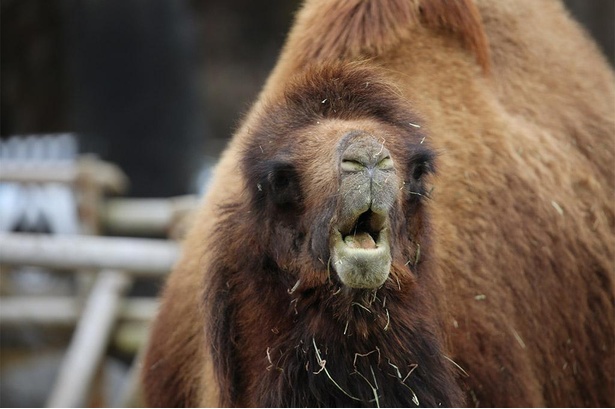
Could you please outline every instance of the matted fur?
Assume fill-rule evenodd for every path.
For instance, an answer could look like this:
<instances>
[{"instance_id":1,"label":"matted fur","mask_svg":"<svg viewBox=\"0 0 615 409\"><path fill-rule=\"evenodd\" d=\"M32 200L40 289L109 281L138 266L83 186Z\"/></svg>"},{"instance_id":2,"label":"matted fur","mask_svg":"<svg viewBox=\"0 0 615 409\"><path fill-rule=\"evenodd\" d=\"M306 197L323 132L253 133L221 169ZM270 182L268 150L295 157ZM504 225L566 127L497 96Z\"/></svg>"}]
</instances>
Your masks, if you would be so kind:
<instances>
[{"instance_id":1,"label":"matted fur","mask_svg":"<svg viewBox=\"0 0 615 409\"><path fill-rule=\"evenodd\" d=\"M559 1L349 1L309 0L301 10L278 63L259 98L221 159L211 188L184 246L184 255L168 281L144 365L143 380L148 406L407 406L499 406L615 406L614 298L615 198L615 94L613 73L586 34L572 21ZM402 185L390 214L392 263L390 279L376 292L352 290L343 287L329 263L329 235L341 204L339 162L342 135L355 128L379 137L391 154Z\"/></svg>"}]
</instances>

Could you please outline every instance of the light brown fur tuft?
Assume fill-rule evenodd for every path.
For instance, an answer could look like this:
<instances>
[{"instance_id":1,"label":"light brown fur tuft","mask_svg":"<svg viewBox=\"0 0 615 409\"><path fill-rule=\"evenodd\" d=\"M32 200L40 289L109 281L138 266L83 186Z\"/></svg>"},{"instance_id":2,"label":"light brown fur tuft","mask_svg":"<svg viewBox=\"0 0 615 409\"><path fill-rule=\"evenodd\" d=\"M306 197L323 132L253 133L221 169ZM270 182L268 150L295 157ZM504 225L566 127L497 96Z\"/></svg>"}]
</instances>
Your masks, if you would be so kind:
<instances>
[{"instance_id":1,"label":"light brown fur tuft","mask_svg":"<svg viewBox=\"0 0 615 409\"><path fill-rule=\"evenodd\" d=\"M297 40L302 46L298 47L305 61L312 61L362 56L369 57L381 54L390 47L394 47L411 35L411 30L418 27L455 36L474 57L485 72L489 72L489 47L482 25L480 14L472 0L449 1L445 0L389 0L375 1L353 0L342 2L333 2L329 0L323 0L310 3L299 15L297 25L303 37Z\"/></svg>"}]
</instances>

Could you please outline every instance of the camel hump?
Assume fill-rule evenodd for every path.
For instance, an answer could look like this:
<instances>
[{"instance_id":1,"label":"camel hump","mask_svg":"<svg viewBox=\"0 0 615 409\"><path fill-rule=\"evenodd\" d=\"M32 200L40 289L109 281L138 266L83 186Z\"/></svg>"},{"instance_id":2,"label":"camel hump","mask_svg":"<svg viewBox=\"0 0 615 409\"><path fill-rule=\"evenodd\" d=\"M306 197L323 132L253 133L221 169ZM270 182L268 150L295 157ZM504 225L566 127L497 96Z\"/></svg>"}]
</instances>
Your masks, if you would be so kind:
<instances>
[{"instance_id":1,"label":"camel hump","mask_svg":"<svg viewBox=\"0 0 615 409\"><path fill-rule=\"evenodd\" d=\"M299 14L294 32L299 36L297 49L302 50L305 61L344 58L359 56L368 57L379 54L410 36L413 28L422 27L457 37L463 47L473 54L476 60L485 72L489 72L489 48L479 11L472 0L349 0L343 1L321 0L308 0Z\"/></svg>"}]
</instances>

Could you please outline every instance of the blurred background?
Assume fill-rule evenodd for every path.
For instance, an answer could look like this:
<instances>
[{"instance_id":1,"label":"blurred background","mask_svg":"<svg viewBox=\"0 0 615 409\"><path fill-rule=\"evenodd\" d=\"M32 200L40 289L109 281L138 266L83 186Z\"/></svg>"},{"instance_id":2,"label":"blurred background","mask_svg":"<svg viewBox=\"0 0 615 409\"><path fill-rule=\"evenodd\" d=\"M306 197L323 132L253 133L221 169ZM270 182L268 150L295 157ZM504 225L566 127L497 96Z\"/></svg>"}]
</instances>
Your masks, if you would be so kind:
<instances>
[{"instance_id":1,"label":"blurred background","mask_svg":"<svg viewBox=\"0 0 615 409\"><path fill-rule=\"evenodd\" d=\"M139 352L146 341L147 326L156 310L155 298L178 251L177 243L184 233L184 221L197 204L215 161L273 67L300 0L121 0L0 0L1 34L0 195L0 407L83 406L131 406L139 404L136 377ZM568 8L598 42L612 65L615 57L615 0L565 0Z\"/></svg>"}]
</instances>

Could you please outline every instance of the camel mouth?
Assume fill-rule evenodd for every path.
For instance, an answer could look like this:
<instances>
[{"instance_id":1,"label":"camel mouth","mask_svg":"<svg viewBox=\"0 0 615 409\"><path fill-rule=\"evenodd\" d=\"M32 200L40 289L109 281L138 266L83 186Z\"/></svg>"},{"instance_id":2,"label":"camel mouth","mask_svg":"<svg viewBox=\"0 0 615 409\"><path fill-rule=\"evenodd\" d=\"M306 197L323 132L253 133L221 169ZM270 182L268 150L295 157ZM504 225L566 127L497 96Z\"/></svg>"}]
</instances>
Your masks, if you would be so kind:
<instances>
[{"instance_id":1,"label":"camel mouth","mask_svg":"<svg viewBox=\"0 0 615 409\"><path fill-rule=\"evenodd\" d=\"M388 278L391 262L391 256L389 244L389 225L388 216L368 210L361 214L355 219L344 224L332 232L332 265L342 283L351 288L357 288L374 289L380 287Z\"/></svg>"},{"instance_id":2,"label":"camel mouth","mask_svg":"<svg viewBox=\"0 0 615 409\"><path fill-rule=\"evenodd\" d=\"M340 229L340 233L344 242L351 248L368 250L377 249L381 233L386 224L386 216L376 213L371 210L369 210L359 215L359 216L350 226L350 228L347 227Z\"/></svg>"}]
</instances>

